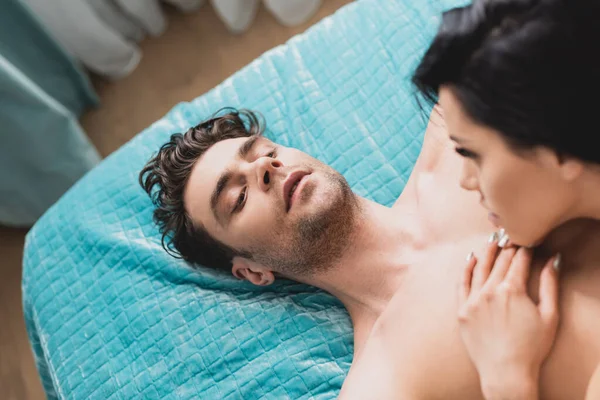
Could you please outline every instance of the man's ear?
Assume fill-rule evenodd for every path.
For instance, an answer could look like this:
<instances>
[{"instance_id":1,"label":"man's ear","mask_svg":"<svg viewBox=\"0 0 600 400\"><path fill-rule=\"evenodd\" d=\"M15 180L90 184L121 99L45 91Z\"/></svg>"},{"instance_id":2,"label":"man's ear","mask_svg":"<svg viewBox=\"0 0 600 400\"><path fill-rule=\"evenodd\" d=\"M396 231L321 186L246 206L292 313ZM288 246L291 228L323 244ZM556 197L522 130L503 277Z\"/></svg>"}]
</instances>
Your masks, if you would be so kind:
<instances>
[{"instance_id":1,"label":"man's ear","mask_svg":"<svg viewBox=\"0 0 600 400\"><path fill-rule=\"evenodd\" d=\"M234 257L232 264L232 273L237 279L247 280L257 286L267 286L273 283L275 279L273 272L264 266L255 262L242 257Z\"/></svg>"}]
</instances>

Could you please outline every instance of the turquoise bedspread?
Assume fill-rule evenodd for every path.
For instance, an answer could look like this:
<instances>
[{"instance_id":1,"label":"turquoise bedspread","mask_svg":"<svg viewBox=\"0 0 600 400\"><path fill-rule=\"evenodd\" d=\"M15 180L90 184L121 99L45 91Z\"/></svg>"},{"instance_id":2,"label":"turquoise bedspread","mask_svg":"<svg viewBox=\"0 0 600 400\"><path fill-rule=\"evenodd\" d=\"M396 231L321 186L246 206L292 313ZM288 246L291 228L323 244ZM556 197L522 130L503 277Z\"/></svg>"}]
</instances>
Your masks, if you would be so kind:
<instances>
[{"instance_id":1,"label":"turquoise bedspread","mask_svg":"<svg viewBox=\"0 0 600 400\"><path fill-rule=\"evenodd\" d=\"M337 300L316 288L285 281L263 289L208 269L197 270L169 256L161 249L159 232L151 219L152 203L137 183L138 173L146 161L172 133L185 131L225 105L254 109L266 116L269 136L284 145L298 147L341 171L358 194L390 206L401 192L418 155L428 116L419 109L408 78L437 28L440 12L453 1L363 0L350 4L284 45L274 48L209 92L191 102L178 105L87 174L41 218L27 236L24 260L23 293L26 324L44 386L49 398L90 399L309 399L335 399L352 361L352 329L348 315Z\"/></svg>"}]
</instances>

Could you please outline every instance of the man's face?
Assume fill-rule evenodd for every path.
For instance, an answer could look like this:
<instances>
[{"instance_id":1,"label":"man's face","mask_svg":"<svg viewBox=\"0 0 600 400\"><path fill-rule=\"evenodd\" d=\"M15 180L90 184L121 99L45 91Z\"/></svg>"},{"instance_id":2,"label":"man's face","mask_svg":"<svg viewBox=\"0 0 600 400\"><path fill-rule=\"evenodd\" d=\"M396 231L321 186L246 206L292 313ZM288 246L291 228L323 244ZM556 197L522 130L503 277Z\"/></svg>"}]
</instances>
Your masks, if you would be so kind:
<instances>
[{"instance_id":1,"label":"man's face","mask_svg":"<svg viewBox=\"0 0 600 400\"><path fill-rule=\"evenodd\" d=\"M194 223L201 225L216 239L237 250L248 252L254 261L274 271L296 277L306 276L330 265L339 254L349 235L356 205L354 196L343 176L328 166L298 150L277 145L264 137L253 137L223 140L210 147L194 166L184 194L184 204Z\"/></svg>"}]
</instances>

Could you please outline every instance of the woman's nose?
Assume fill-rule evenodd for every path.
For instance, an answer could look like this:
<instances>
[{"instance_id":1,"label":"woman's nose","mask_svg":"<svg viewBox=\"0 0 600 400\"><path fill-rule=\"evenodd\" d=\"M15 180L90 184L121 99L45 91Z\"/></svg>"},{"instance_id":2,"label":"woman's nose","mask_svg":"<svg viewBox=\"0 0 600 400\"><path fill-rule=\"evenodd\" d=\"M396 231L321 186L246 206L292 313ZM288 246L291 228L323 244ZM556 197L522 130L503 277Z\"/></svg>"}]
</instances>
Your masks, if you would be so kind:
<instances>
[{"instance_id":1,"label":"woman's nose","mask_svg":"<svg viewBox=\"0 0 600 400\"><path fill-rule=\"evenodd\" d=\"M472 172L468 166L464 165L462 171L460 182L460 186L464 189L470 191L478 190L478 181L476 175Z\"/></svg>"}]
</instances>

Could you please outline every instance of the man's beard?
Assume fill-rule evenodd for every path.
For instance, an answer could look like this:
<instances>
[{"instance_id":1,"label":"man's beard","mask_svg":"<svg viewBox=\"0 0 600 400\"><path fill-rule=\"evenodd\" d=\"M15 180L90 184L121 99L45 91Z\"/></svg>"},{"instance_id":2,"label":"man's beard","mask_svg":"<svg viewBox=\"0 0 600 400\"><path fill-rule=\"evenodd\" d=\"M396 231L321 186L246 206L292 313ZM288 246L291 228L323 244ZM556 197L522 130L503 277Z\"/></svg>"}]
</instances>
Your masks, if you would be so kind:
<instances>
[{"instance_id":1,"label":"man's beard","mask_svg":"<svg viewBox=\"0 0 600 400\"><path fill-rule=\"evenodd\" d=\"M341 256L350 242L358 209L358 202L347 182L342 175L336 172L324 172L328 183L333 188L336 195L335 201L326 208L299 221L294 228L291 240L286 240L286 243L274 243L270 245L268 250L264 248L260 249L256 248L251 251L254 260L288 277L297 278L308 277L329 270ZM306 188L301 195L307 197L311 196L315 187ZM273 249L273 244L278 247ZM276 231L274 237L278 236Z\"/></svg>"}]
</instances>

